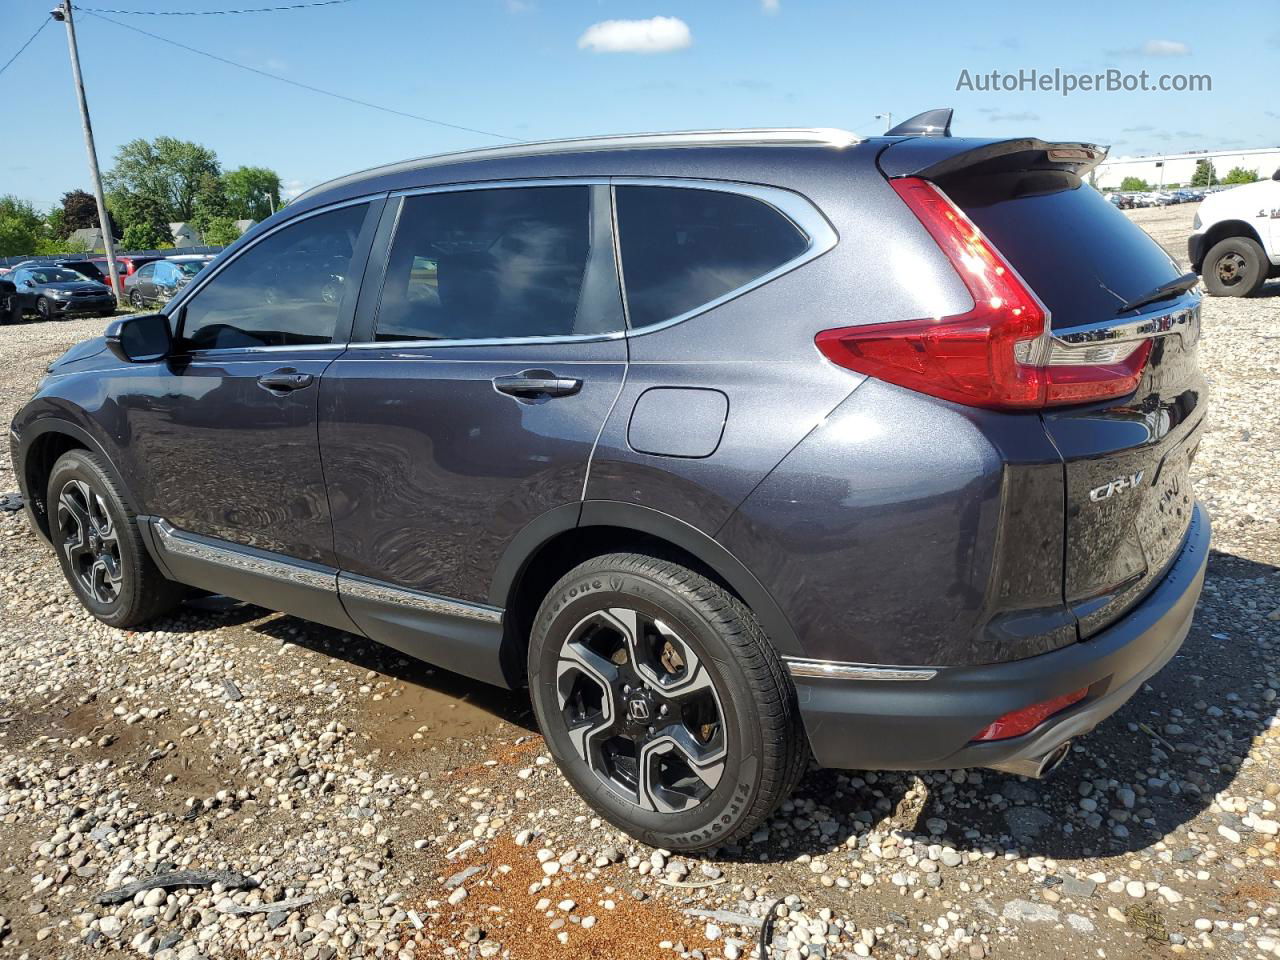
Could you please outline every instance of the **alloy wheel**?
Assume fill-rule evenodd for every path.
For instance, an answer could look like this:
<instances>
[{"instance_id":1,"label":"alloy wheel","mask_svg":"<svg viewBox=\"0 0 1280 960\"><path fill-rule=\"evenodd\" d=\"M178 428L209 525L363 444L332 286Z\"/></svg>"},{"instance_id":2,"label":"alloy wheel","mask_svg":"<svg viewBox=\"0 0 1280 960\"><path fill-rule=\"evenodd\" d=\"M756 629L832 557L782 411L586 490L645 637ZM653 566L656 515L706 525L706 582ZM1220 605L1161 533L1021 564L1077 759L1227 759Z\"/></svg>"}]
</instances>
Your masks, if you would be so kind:
<instances>
[{"instance_id":1,"label":"alloy wheel","mask_svg":"<svg viewBox=\"0 0 1280 960\"><path fill-rule=\"evenodd\" d=\"M725 723L720 697L711 673L688 643L662 620L633 609L616 607L593 612L573 627L562 645L556 669L557 700L573 749L599 779L618 795L646 810L667 813L690 810L711 795L726 769Z\"/></svg>"},{"instance_id":2,"label":"alloy wheel","mask_svg":"<svg viewBox=\"0 0 1280 960\"><path fill-rule=\"evenodd\" d=\"M110 604L119 597L123 578L118 535L104 501L84 480L72 479L65 484L59 494L57 508L57 526L61 547L67 558L70 571L82 588L99 603Z\"/></svg>"}]
</instances>

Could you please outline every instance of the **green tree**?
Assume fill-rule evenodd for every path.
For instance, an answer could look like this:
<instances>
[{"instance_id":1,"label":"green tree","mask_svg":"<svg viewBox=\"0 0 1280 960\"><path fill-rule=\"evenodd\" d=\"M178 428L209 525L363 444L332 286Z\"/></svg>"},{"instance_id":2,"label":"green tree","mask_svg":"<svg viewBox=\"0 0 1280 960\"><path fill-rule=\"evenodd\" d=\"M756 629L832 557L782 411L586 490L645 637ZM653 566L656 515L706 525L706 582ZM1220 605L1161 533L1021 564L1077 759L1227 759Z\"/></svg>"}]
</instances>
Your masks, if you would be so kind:
<instances>
[{"instance_id":1,"label":"green tree","mask_svg":"<svg viewBox=\"0 0 1280 960\"><path fill-rule=\"evenodd\" d=\"M230 216L230 207L225 194L222 180L218 177L210 174L205 174L199 179L194 204L194 210L191 221L202 234L214 218L225 218Z\"/></svg>"},{"instance_id":2,"label":"green tree","mask_svg":"<svg viewBox=\"0 0 1280 960\"><path fill-rule=\"evenodd\" d=\"M202 230L202 239L205 244L214 245L228 245L238 239L240 233L231 217L215 217L210 220L206 229Z\"/></svg>"},{"instance_id":3,"label":"green tree","mask_svg":"<svg viewBox=\"0 0 1280 960\"><path fill-rule=\"evenodd\" d=\"M1134 176L1127 176L1121 182L1120 190L1124 192L1145 192L1149 190L1150 186L1146 181Z\"/></svg>"},{"instance_id":4,"label":"green tree","mask_svg":"<svg viewBox=\"0 0 1280 960\"><path fill-rule=\"evenodd\" d=\"M109 187L116 192L123 191L152 199L161 205L166 222L190 221L194 217L196 197L205 175L220 176L220 166L214 151L198 144L169 137L159 137L150 142L143 139L133 140L121 147L116 156L114 165L104 178Z\"/></svg>"},{"instance_id":5,"label":"green tree","mask_svg":"<svg viewBox=\"0 0 1280 960\"><path fill-rule=\"evenodd\" d=\"M31 203L12 195L0 196L0 256L16 256L36 253L41 242L47 238L47 230L43 218Z\"/></svg>"},{"instance_id":6,"label":"green tree","mask_svg":"<svg viewBox=\"0 0 1280 960\"><path fill-rule=\"evenodd\" d=\"M1255 170L1249 170L1238 166L1231 169L1222 180L1221 182L1225 184L1243 184L1257 182L1260 178Z\"/></svg>"},{"instance_id":7,"label":"green tree","mask_svg":"<svg viewBox=\"0 0 1280 960\"><path fill-rule=\"evenodd\" d=\"M1216 185L1218 181L1213 163L1207 159L1198 160L1190 183L1191 187L1202 187Z\"/></svg>"},{"instance_id":8,"label":"green tree","mask_svg":"<svg viewBox=\"0 0 1280 960\"><path fill-rule=\"evenodd\" d=\"M156 228L154 224L139 222L126 227L123 235L122 244L125 250L134 251L159 249L164 246L170 245L171 238L167 228L162 231Z\"/></svg>"},{"instance_id":9,"label":"green tree","mask_svg":"<svg viewBox=\"0 0 1280 960\"><path fill-rule=\"evenodd\" d=\"M148 196L121 190L108 195L109 216L112 221L124 225L124 237L129 237L129 227L140 228L134 234L135 238L159 238L166 242L170 241L169 220L161 202ZM152 249L157 246L154 242L140 247L129 245L129 249Z\"/></svg>"},{"instance_id":10,"label":"green tree","mask_svg":"<svg viewBox=\"0 0 1280 960\"><path fill-rule=\"evenodd\" d=\"M229 215L236 219L251 219L261 221L270 216L274 209L279 209L281 205L280 199L281 181L278 173L267 168L242 166L223 175L222 180L226 197L230 206Z\"/></svg>"}]
</instances>

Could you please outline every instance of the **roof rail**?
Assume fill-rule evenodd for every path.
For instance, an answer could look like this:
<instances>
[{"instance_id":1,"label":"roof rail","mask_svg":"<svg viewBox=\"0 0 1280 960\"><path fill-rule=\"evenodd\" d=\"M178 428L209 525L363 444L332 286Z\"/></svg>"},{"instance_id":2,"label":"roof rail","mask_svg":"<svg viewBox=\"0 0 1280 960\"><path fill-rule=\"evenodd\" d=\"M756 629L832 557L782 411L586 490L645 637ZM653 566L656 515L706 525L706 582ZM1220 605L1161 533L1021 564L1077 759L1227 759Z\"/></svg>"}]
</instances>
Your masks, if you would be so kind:
<instances>
[{"instance_id":1,"label":"roof rail","mask_svg":"<svg viewBox=\"0 0 1280 960\"><path fill-rule=\"evenodd\" d=\"M656 149L706 146L803 145L845 147L861 142L861 138L848 131L836 128L748 128L744 129L704 130L599 136L518 143L424 156L370 168L330 180L309 189L295 198L295 202L323 190L376 175L461 162L582 152L627 149Z\"/></svg>"}]
</instances>

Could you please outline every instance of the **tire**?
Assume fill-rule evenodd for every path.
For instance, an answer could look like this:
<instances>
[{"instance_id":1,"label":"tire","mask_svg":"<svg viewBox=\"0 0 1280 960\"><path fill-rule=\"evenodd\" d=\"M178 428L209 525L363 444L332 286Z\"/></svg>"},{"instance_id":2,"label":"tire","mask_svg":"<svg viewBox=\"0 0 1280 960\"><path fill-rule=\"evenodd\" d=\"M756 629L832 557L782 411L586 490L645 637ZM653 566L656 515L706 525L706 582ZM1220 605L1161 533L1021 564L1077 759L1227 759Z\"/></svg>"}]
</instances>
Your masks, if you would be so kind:
<instances>
[{"instance_id":1,"label":"tire","mask_svg":"<svg viewBox=\"0 0 1280 960\"><path fill-rule=\"evenodd\" d=\"M705 577L673 561L620 552L585 561L563 576L542 602L531 633L528 661L531 695L541 732L566 777L588 804L606 819L644 843L674 851L692 851L730 844L751 833L794 788L807 766L808 747L799 718L794 689L777 655L752 613L735 596Z\"/></svg>"},{"instance_id":2,"label":"tire","mask_svg":"<svg viewBox=\"0 0 1280 960\"><path fill-rule=\"evenodd\" d=\"M1269 264L1262 248L1257 242L1247 237L1229 237L1215 244L1207 253L1203 262L1202 275L1207 292L1214 296L1247 297L1256 292L1266 280Z\"/></svg>"},{"instance_id":3,"label":"tire","mask_svg":"<svg viewBox=\"0 0 1280 960\"><path fill-rule=\"evenodd\" d=\"M136 288L129 293L129 303L137 310L141 310L145 308L145 303L139 291Z\"/></svg>"},{"instance_id":4,"label":"tire","mask_svg":"<svg viewBox=\"0 0 1280 960\"><path fill-rule=\"evenodd\" d=\"M66 580L84 607L98 619L112 627L134 627L172 610L180 603L185 592L182 586L164 577L154 565L140 537L135 515L128 509L119 489L99 456L80 449L67 452L55 463L48 482L47 499L51 538Z\"/></svg>"},{"instance_id":5,"label":"tire","mask_svg":"<svg viewBox=\"0 0 1280 960\"><path fill-rule=\"evenodd\" d=\"M36 301L35 308L40 320L45 321L51 320L53 316L53 311L51 303L44 297L39 297Z\"/></svg>"}]
</instances>

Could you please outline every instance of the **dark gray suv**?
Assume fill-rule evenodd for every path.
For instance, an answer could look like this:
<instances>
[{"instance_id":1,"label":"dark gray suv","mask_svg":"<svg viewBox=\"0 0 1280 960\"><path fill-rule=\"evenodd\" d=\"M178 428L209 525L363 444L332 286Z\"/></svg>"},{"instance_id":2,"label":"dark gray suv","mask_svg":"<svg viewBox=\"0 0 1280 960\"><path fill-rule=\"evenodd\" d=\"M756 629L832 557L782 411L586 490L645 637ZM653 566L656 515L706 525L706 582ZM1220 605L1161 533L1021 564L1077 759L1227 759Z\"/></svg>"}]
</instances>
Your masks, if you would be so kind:
<instances>
[{"instance_id":1,"label":"dark gray suv","mask_svg":"<svg viewBox=\"0 0 1280 960\"><path fill-rule=\"evenodd\" d=\"M307 193L237 242L158 314L123 319L58 360L11 428L14 461L35 527L50 541L79 600L103 622L129 628L168 611L194 586L363 635L482 682L529 689L543 735L567 777L598 812L645 842L683 851L722 845L751 832L789 792L808 765L897 769L985 767L1039 776L1175 654L1188 630L1206 566L1210 526L1187 481L1206 409L1197 356L1199 301L1167 254L1081 179L1103 154L1088 144L968 140L927 129L863 141L836 130L774 130L621 137L516 146L399 163L339 179Z\"/></svg>"}]
</instances>

